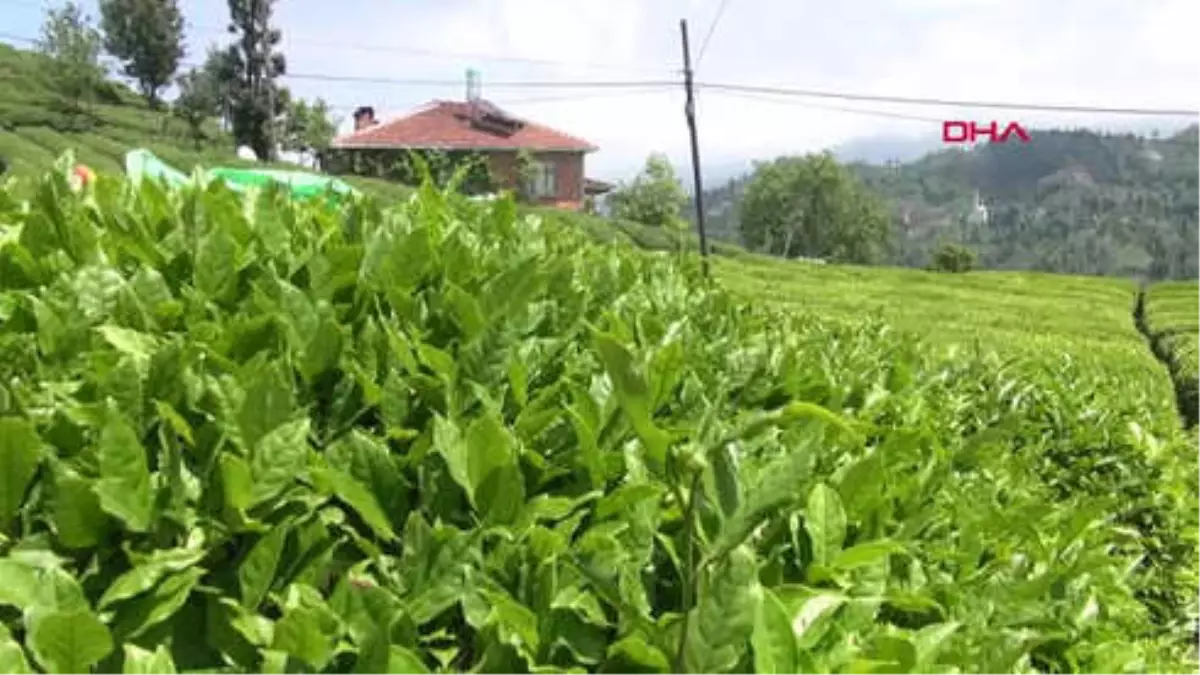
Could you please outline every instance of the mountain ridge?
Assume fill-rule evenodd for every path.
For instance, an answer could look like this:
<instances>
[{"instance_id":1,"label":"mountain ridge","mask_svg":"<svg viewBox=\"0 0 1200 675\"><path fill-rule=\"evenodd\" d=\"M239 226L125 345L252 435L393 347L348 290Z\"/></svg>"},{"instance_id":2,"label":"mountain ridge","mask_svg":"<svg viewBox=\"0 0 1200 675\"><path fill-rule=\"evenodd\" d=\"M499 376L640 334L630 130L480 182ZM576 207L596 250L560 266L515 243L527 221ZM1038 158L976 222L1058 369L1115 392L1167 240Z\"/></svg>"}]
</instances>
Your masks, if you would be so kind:
<instances>
[{"instance_id":1,"label":"mountain ridge","mask_svg":"<svg viewBox=\"0 0 1200 675\"><path fill-rule=\"evenodd\" d=\"M927 264L932 250L944 242L962 243L976 250L984 267L1084 274L1133 276L1156 279L1197 277L1197 125L1192 125L1172 135L1158 138L1132 133L1097 132L1080 129L1031 129L1031 143L988 143L937 150L914 160L879 164L863 161L845 162L855 175L887 204L893 215L893 253L889 263L917 267ZM739 176L705 190L706 229L713 238L741 244L737 206L748 176ZM985 223L973 218L977 198L986 211Z\"/></svg>"}]
</instances>

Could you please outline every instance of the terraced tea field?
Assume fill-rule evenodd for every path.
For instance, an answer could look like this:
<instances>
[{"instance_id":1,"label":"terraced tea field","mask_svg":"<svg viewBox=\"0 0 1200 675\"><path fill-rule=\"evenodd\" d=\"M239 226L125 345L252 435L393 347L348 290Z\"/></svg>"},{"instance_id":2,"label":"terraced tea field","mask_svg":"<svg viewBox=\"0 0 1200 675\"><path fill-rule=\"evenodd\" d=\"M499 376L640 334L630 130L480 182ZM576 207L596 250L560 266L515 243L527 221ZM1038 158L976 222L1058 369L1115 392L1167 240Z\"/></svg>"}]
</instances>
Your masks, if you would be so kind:
<instances>
[{"instance_id":1,"label":"terraced tea field","mask_svg":"<svg viewBox=\"0 0 1200 675\"><path fill-rule=\"evenodd\" d=\"M476 203L426 187L404 202L296 203L270 192L245 199L218 187L172 191L105 178L78 196L58 174L0 196L0 669L9 672L816 672L1194 672L1197 583L1197 455L1173 414L1169 382L1132 323L1133 290L1119 283L1026 275L939 276L847 268L798 269L759 262L717 262L725 289L704 284L695 261L607 243L552 219L525 218L512 202Z\"/></svg>"},{"instance_id":2,"label":"terraced tea field","mask_svg":"<svg viewBox=\"0 0 1200 675\"><path fill-rule=\"evenodd\" d=\"M714 259L714 269L720 282L736 294L831 318L853 320L875 318L941 351L994 352L1004 357L1043 364L1048 372L1068 363L1086 363L1128 387L1145 393L1145 401L1158 415L1174 415L1171 379L1154 357L1132 318L1139 290L1133 281L1024 272L991 271L951 274L899 268L818 265L753 256Z\"/></svg>"},{"instance_id":3,"label":"terraced tea field","mask_svg":"<svg viewBox=\"0 0 1200 675\"><path fill-rule=\"evenodd\" d=\"M1173 282L1153 285L1146 294L1144 311L1146 328L1162 358L1171 370L1176 380L1181 412L1192 425L1196 423L1197 409L1200 405L1197 394L1197 378L1200 371L1200 286L1195 282Z\"/></svg>"}]
</instances>

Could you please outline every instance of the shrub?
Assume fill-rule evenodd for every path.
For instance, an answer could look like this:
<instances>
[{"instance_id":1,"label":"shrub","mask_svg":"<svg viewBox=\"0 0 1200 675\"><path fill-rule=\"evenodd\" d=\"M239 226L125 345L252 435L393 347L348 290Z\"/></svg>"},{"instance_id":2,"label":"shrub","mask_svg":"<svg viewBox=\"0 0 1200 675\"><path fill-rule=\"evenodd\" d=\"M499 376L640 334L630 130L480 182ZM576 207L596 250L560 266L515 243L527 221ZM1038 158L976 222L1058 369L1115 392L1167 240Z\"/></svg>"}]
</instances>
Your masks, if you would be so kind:
<instances>
[{"instance_id":1,"label":"shrub","mask_svg":"<svg viewBox=\"0 0 1200 675\"><path fill-rule=\"evenodd\" d=\"M976 265L976 253L971 249L960 244L948 243L940 246L934 253L931 260L930 269L934 271L961 273L971 271Z\"/></svg>"}]
</instances>

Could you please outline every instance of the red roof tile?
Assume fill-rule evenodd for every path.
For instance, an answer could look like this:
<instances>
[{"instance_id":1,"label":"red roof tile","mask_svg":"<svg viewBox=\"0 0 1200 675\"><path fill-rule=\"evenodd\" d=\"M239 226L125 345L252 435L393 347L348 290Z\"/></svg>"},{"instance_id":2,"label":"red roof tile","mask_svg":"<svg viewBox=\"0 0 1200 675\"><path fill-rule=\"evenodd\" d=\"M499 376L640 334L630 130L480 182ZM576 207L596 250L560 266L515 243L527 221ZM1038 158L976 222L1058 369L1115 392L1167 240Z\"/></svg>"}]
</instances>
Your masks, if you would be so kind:
<instances>
[{"instance_id":1,"label":"red roof tile","mask_svg":"<svg viewBox=\"0 0 1200 675\"><path fill-rule=\"evenodd\" d=\"M472 104L467 102L435 101L406 116L382 123L336 138L331 145L335 148L398 148L485 150L510 149L548 150L590 152L598 148L588 142L548 127L514 117L487 102L481 101L474 105L474 113L491 115L518 123L518 127L510 133L494 128L483 128L472 122Z\"/></svg>"}]
</instances>

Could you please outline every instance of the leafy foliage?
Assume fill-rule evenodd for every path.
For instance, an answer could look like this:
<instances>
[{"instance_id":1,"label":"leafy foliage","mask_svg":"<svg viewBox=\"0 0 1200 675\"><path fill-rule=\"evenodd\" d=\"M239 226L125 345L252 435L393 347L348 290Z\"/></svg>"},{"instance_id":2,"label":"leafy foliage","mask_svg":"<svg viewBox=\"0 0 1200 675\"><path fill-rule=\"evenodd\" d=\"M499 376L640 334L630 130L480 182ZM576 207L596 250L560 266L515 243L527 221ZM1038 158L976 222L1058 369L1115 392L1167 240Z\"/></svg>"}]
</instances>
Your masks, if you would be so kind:
<instances>
[{"instance_id":1,"label":"leafy foliage","mask_svg":"<svg viewBox=\"0 0 1200 675\"><path fill-rule=\"evenodd\" d=\"M176 0L100 0L100 10L105 49L123 63L124 74L136 81L141 92L152 108L157 108L159 91L171 82L185 53L183 41L183 18Z\"/></svg>"},{"instance_id":2,"label":"leafy foliage","mask_svg":"<svg viewBox=\"0 0 1200 675\"><path fill-rule=\"evenodd\" d=\"M282 144L284 149L310 154L320 153L328 148L336 133L336 126L330 116L330 109L323 99L318 98L310 104L302 98L291 101L286 116Z\"/></svg>"},{"instance_id":3,"label":"leafy foliage","mask_svg":"<svg viewBox=\"0 0 1200 675\"><path fill-rule=\"evenodd\" d=\"M220 98L218 84L207 70L193 68L178 78L176 82L179 92L172 106L173 113L186 122L195 142L199 146L204 137L204 123L220 113Z\"/></svg>"},{"instance_id":4,"label":"leafy foliage","mask_svg":"<svg viewBox=\"0 0 1200 675\"><path fill-rule=\"evenodd\" d=\"M667 226L676 227L681 217L681 211L687 201L686 193L676 176L668 158L661 154L653 154L648 157L644 168L632 183L619 185L608 199L615 217L654 226Z\"/></svg>"},{"instance_id":5,"label":"leafy foliage","mask_svg":"<svg viewBox=\"0 0 1200 675\"><path fill-rule=\"evenodd\" d=\"M740 206L740 225L744 241L753 250L787 258L804 257L844 262L872 263L883 261L889 242L889 217L880 201L862 187L854 176L826 153L799 157L782 157L770 162L759 163L746 186Z\"/></svg>"},{"instance_id":6,"label":"leafy foliage","mask_svg":"<svg viewBox=\"0 0 1200 675\"><path fill-rule=\"evenodd\" d=\"M942 237L950 237L978 251L982 266L1028 269L1075 274L1137 275L1158 279L1197 277L1197 146L1195 125L1174 135L1158 139L1122 134L1100 134L1084 130L1032 130L1032 143L981 144L967 152L952 151L936 153L914 163L889 167L854 167L871 187L885 196L897 216L906 220L898 253L903 264L924 265ZM977 190L990 210L986 223L964 218L972 211Z\"/></svg>"},{"instance_id":7,"label":"leafy foliage","mask_svg":"<svg viewBox=\"0 0 1200 675\"><path fill-rule=\"evenodd\" d=\"M1200 292L1196 281L1186 282L1171 282L1155 284L1140 297L1143 327L1152 346L1170 370L1175 383L1177 403L1182 417L1189 426L1195 427L1200 416L1200 388L1197 381L1200 376Z\"/></svg>"},{"instance_id":8,"label":"leafy foliage","mask_svg":"<svg viewBox=\"0 0 1200 675\"><path fill-rule=\"evenodd\" d=\"M84 103L91 99L104 77L104 71L99 61L101 43L99 34L92 25L90 19L76 3L68 2L59 8L48 10L42 29L41 39L37 43L38 50L48 58L44 62L47 69L47 76L53 83L58 93L66 102L71 113L81 112Z\"/></svg>"},{"instance_id":9,"label":"leafy foliage","mask_svg":"<svg viewBox=\"0 0 1200 675\"><path fill-rule=\"evenodd\" d=\"M932 257L930 268L936 271L953 272L957 273L970 271L976 265L976 255L971 249L960 244L945 243L936 250Z\"/></svg>"},{"instance_id":10,"label":"leafy foliage","mask_svg":"<svg viewBox=\"0 0 1200 675\"><path fill-rule=\"evenodd\" d=\"M455 184L465 194L474 195L492 192L498 183L487 158L483 153L472 151L365 149L343 150L331 149L321 155L322 169L328 173L356 175L393 181L408 186L419 186L426 178L441 188Z\"/></svg>"},{"instance_id":11,"label":"leafy foliage","mask_svg":"<svg viewBox=\"0 0 1200 675\"><path fill-rule=\"evenodd\" d=\"M238 89L238 62L233 50L229 49L210 48L201 67L200 74L214 90L217 100L218 113L224 122L231 128L235 101L235 93Z\"/></svg>"},{"instance_id":12,"label":"leafy foliage","mask_svg":"<svg viewBox=\"0 0 1200 675\"><path fill-rule=\"evenodd\" d=\"M425 184L414 199L384 208L369 200L293 202L272 191L240 197L215 184L168 192L154 183L128 184L103 177L80 196L68 187L67 162L40 183L28 203L0 197L0 431L7 523L0 524L0 662L14 670L34 665L46 671L415 672L849 672L1115 672L1195 669L1188 645L1195 610L1196 456L1184 436L1146 416L1137 380L1112 388L1090 363L1006 362L989 353L945 358L875 322L840 323L745 303L703 282L696 260L647 255L622 245L602 246L547 219L518 216L510 199L478 204Z\"/></svg>"},{"instance_id":13,"label":"leafy foliage","mask_svg":"<svg viewBox=\"0 0 1200 675\"><path fill-rule=\"evenodd\" d=\"M527 148L522 148L516 152L516 194L523 202L528 203L535 201L536 190L534 184L538 174L536 161L532 153Z\"/></svg>"}]
</instances>

